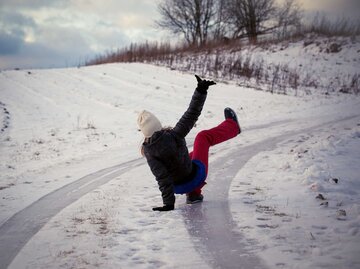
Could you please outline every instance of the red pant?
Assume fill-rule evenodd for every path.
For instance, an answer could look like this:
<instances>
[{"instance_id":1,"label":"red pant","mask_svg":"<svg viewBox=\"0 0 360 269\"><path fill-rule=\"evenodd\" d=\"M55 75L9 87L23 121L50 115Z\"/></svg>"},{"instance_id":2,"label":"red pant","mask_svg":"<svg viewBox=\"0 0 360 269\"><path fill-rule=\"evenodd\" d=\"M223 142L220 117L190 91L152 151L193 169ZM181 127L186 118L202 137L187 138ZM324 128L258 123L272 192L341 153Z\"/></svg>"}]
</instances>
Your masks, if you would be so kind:
<instances>
[{"instance_id":1,"label":"red pant","mask_svg":"<svg viewBox=\"0 0 360 269\"><path fill-rule=\"evenodd\" d=\"M190 158L193 160L199 160L205 165L206 169L206 176L208 172L208 164L209 150L210 146L212 146L228 140L236 136L239 132L239 128L237 124L233 119L227 119L218 126L208 130L204 130L198 133L195 139L194 143L193 150L190 154ZM201 190L202 186L192 191L192 193L201 194Z\"/></svg>"}]
</instances>

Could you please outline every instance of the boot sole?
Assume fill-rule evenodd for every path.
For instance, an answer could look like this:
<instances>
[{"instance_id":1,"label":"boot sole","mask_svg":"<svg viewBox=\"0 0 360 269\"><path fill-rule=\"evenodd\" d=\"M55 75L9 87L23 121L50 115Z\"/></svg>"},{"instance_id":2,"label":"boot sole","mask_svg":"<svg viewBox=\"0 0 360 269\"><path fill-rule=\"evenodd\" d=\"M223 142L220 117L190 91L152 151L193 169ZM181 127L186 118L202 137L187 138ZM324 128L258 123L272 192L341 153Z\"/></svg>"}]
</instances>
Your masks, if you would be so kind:
<instances>
[{"instance_id":1,"label":"boot sole","mask_svg":"<svg viewBox=\"0 0 360 269\"><path fill-rule=\"evenodd\" d=\"M233 115L234 113L234 118L230 117L229 118L235 121L238 126L239 131L238 132L239 135L241 132L241 128L239 123L238 120L237 116L234 110L230 108L228 108L228 107L224 109L224 114L226 119L226 115L225 111L227 111L225 110L232 111Z\"/></svg>"}]
</instances>

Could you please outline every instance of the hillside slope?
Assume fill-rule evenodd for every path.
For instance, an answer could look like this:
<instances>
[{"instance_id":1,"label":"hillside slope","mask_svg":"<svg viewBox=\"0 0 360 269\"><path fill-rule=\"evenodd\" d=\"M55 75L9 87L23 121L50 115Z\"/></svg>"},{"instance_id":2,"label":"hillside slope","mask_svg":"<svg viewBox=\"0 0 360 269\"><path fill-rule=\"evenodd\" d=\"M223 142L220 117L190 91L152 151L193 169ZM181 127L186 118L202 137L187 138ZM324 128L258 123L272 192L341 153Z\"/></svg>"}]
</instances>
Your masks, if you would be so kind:
<instances>
[{"instance_id":1,"label":"hillside slope","mask_svg":"<svg viewBox=\"0 0 360 269\"><path fill-rule=\"evenodd\" d=\"M301 96L311 94L321 95L326 94L352 93L359 94L360 90L360 37L323 37L316 35L306 35L305 37L293 40L278 42L264 42L257 45L240 44L215 48L204 49L197 52L182 52L149 60L149 62L167 66L173 69L189 72L194 72L214 77L225 82L234 81L240 85L282 94L299 95Z\"/></svg>"}]
</instances>

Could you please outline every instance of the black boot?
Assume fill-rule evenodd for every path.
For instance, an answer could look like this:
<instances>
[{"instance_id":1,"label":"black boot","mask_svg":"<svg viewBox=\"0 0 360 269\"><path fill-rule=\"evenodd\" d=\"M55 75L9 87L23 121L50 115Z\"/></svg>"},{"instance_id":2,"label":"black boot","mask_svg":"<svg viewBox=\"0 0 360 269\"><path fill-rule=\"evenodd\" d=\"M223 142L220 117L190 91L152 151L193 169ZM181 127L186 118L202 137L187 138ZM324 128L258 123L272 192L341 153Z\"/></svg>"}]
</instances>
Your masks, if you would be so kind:
<instances>
[{"instance_id":1,"label":"black boot","mask_svg":"<svg viewBox=\"0 0 360 269\"><path fill-rule=\"evenodd\" d=\"M241 128L238 121L237 116L235 112L235 111L228 107L224 109L224 113L225 119L229 119L229 118L233 120L237 123L239 130L239 135L241 132Z\"/></svg>"},{"instance_id":2,"label":"black boot","mask_svg":"<svg viewBox=\"0 0 360 269\"><path fill-rule=\"evenodd\" d=\"M187 193L186 196L186 203L189 204L193 204L197 203L202 202L204 198L202 194L191 193Z\"/></svg>"}]
</instances>

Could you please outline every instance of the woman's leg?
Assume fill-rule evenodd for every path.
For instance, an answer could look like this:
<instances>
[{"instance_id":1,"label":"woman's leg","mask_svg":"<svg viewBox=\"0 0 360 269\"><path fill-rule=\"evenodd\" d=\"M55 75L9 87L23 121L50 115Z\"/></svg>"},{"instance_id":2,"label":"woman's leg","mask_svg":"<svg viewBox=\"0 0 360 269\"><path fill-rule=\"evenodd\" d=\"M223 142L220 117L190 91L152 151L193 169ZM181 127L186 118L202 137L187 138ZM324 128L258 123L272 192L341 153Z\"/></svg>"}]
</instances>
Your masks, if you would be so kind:
<instances>
[{"instance_id":1,"label":"woman's leg","mask_svg":"<svg viewBox=\"0 0 360 269\"><path fill-rule=\"evenodd\" d=\"M233 119L227 119L220 124L218 126L208 130L204 130L198 133L196 137L194 142L193 151L190 155L191 159L201 161L205 165L206 169L206 176L208 172L208 164L209 148L212 146L228 140L234 137L239 133L239 129L238 125ZM201 190L202 186L191 193L201 194Z\"/></svg>"}]
</instances>

